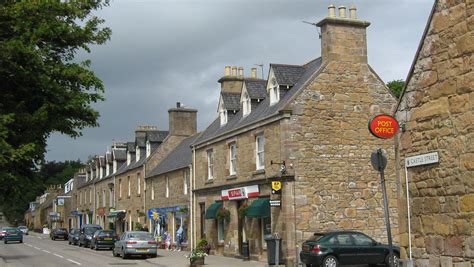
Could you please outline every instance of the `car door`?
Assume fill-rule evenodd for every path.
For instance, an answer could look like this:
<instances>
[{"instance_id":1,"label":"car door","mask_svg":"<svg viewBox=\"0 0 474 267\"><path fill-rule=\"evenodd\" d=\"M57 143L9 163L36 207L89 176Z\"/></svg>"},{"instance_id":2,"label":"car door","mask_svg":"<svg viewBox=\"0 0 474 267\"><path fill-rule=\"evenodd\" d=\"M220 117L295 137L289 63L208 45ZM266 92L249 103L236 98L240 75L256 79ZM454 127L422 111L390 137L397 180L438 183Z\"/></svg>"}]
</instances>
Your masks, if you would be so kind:
<instances>
[{"instance_id":1,"label":"car door","mask_svg":"<svg viewBox=\"0 0 474 267\"><path fill-rule=\"evenodd\" d=\"M375 264L380 263L384 261L384 250L379 246L377 246L377 242L371 238L361 233L351 233L354 240L355 245L357 248L358 254L358 258L362 260L361 264Z\"/></svg>"},{"instance_id":2,"label":"car door","mask_svg":"<svg viewBox=\"0 0 474 267\"><path fill-rule=\"evenodd\" d=\"M358 252L353 243L353 241L349 233L340 233L335 236L335 251L338 256L340 264L342 265L351 264L356 264L357 260L357 252Z\"/></svg>"},{"instance_id":3,"label":"car door","mask_svg":"<svg viewBox=\"0 0 474 267\"><path fill-rule=\"evenodd\" d=\"M123 252L122 247L126 246L124 245L126 233L122 233L122 234L119 241L117 241L115 247L120 254L121 255L123 255Z\"/></svg>"}]
</instances>

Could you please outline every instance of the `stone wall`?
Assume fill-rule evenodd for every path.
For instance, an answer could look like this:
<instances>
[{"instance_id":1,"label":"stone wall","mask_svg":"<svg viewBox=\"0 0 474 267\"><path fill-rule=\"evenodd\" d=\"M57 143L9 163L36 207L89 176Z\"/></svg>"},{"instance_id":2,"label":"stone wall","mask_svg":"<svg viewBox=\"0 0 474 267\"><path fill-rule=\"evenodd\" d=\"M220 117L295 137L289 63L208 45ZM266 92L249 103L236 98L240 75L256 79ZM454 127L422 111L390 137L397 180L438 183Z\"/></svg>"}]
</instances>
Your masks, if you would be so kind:
<instances>
[{"instance_id":1,"label":"stone wall","mask_svg":"<svg viewBox=\"0 0 474 267\"><path fill-rule=\"evenodd\" d=\"M474 116L473 111L474 95L473 91L474 85L474 1L436 1L434 10L411 72L406 89L403 95L396 114L399 121L406 122L406 129L400 136L399 150L400 162L400 180L405 181L404 169L406 157L436 151L439 155L439 164L408 168L411 215L413 256L415 260L415 266L472 266L474 262L474 145ZM403 211L400 215L401 227L401 245L408 251L406 200L405 196L402 205Z\"/></svg>"},{"instance_id":2,"label":"stone wall","mask_svg":"<svg viewBox=\"0 0 474 267\"><path fill-rule=\"evenodd\" d=\"M145 196L144 187L144 165L130 170L116 176L116 188L117 192L116 199L116 210L126 210L125 218L123 219L125 224L125 231L134 230L136 223L145 224L147 219L146 216L141 216L144 211L144 194ZM121 183L121 193L120 195L119 188L119 183ZM137 177L139 177L140 185L138 183ZM140 187L140 193L138 190L139 185ZM129 186L129 179L130 181L130 189Z\"/></svg>"}]
</instances>

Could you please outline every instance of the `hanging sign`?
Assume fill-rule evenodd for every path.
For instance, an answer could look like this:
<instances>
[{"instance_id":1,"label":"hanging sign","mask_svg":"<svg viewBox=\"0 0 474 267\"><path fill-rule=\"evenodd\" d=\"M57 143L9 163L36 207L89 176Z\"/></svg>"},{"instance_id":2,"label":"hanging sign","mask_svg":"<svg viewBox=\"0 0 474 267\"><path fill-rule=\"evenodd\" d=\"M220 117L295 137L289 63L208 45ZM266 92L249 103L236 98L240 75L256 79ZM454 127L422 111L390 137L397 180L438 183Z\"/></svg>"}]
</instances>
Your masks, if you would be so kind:
<instances>
[{"instance_id":1,"label":"hanging sign","mask_svg":"<svg viewBox=\"0 0 474 267\"><path fill-rule=\"evenodd\" d=\"M375 116L374 118L370 120L368 126L370 133L376 137L384 139L388 139L393 137L398 131L399 130L399 126L398 122L394 117L387 115L382 114L382 115Z\"/></svg>"},{"instance_id":2,"label":"hanging sign","mask_svg":"<svg viewBox=\"0 0 474 267\"><path fill-rule=\"evenodd\" d=\"M281 181L272 181L272 185L271 183L272 189L272 194L281 194L281 191L282 185Z\"/></svg>"}]
</instances>

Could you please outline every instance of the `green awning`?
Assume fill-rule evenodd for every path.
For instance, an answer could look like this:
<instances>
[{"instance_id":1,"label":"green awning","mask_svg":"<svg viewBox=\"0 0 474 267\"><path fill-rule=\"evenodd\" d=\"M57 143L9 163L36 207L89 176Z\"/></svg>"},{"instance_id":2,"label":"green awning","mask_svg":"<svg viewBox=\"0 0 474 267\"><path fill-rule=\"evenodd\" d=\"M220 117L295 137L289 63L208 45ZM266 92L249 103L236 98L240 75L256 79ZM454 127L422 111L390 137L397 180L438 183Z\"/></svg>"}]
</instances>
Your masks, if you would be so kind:
<instances>
[{"instance_id":1,"label":"green awning","mask_svg":"<svg viewBox=\"0 0 474 267\"><path fill-rule=\"evenodd\" d=\"M107 217L110 219L120 216L120 213L124 213L127 211L123 210L117 210L115 211L111 211Z\"/></svg>"},{"instance_id":2,"label":"green awning","mask_svg":"<svg viewBox=\"0 0 474 267\"><path fill-rule=\"evenodd\" d=\"M259 218L270 217L270 207L269 198L258 198L260 199L255 199L248 208L246 214L247 217L254 218Z\"/></svg>"},{"instance_id":3,"label":"green awning","mask_svg":"<svg viewBox=\"0 0 474 267\"><path fill-rule=\"evenodd\" d=\"M205 216L205 219L215 219L216 217L217 210L221 207L222 207L223 203L221 202L216 202L212 204L207 208Z\"/></svg>"}]
</instances>

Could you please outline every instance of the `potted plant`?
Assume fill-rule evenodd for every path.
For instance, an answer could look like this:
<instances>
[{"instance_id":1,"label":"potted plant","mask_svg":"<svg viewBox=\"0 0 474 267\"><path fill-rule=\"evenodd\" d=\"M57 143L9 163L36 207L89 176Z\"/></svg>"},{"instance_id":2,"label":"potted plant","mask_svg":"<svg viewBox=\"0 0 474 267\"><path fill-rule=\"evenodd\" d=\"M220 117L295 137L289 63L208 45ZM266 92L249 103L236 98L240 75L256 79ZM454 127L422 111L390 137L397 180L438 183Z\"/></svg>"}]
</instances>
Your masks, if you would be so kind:
<instances>
[{"instance_id":1,"label":"potted plant","mask_svg":"<svg viewBox=\"0 0 474 267\"><path fill-rule=\"evenodd\" d=\"M247 211L249 207L248 205L244 203L243 205L239 207L238 212L238 214L240 218L244 218L246 216L247 212Z\"/></svg>"},{"instance_id":2,"label":"potted plant","mask_svg":"<svg viewBox=\"0 0 474 267\"><path fill-rule=\"evenodd\" d=\"M230 219L230 211L227 209L223 207L222 207L218 209L216 213L216 217L218 220L223 219L227 221L231 220Z\"/></svg>"},{"instance_id":3,"label":"potted plant","mask_svg":"<svg viewBox=\"0 0 474 267\"><path fill-rule=\"evenodd\" d=\"M208 254L199 249L195 249L191 251L191 253L186 255L186 258L188 258L190 262L190 266L197 266L204 265L204 260L207 255L208 257Z\"/></svg>"},{"instance_id":4,"label":"potted plant","mask_svg":"<svg viewBox=\"0 0 474 267\"><path fill-rule=\"evenodd\" d=\"M205 252L206 254L210 254L211 245L210 247L210 245L206 239L201 239L198 243L196 247L196 250L199 250Z\"/></svg>"}]
</instances>

